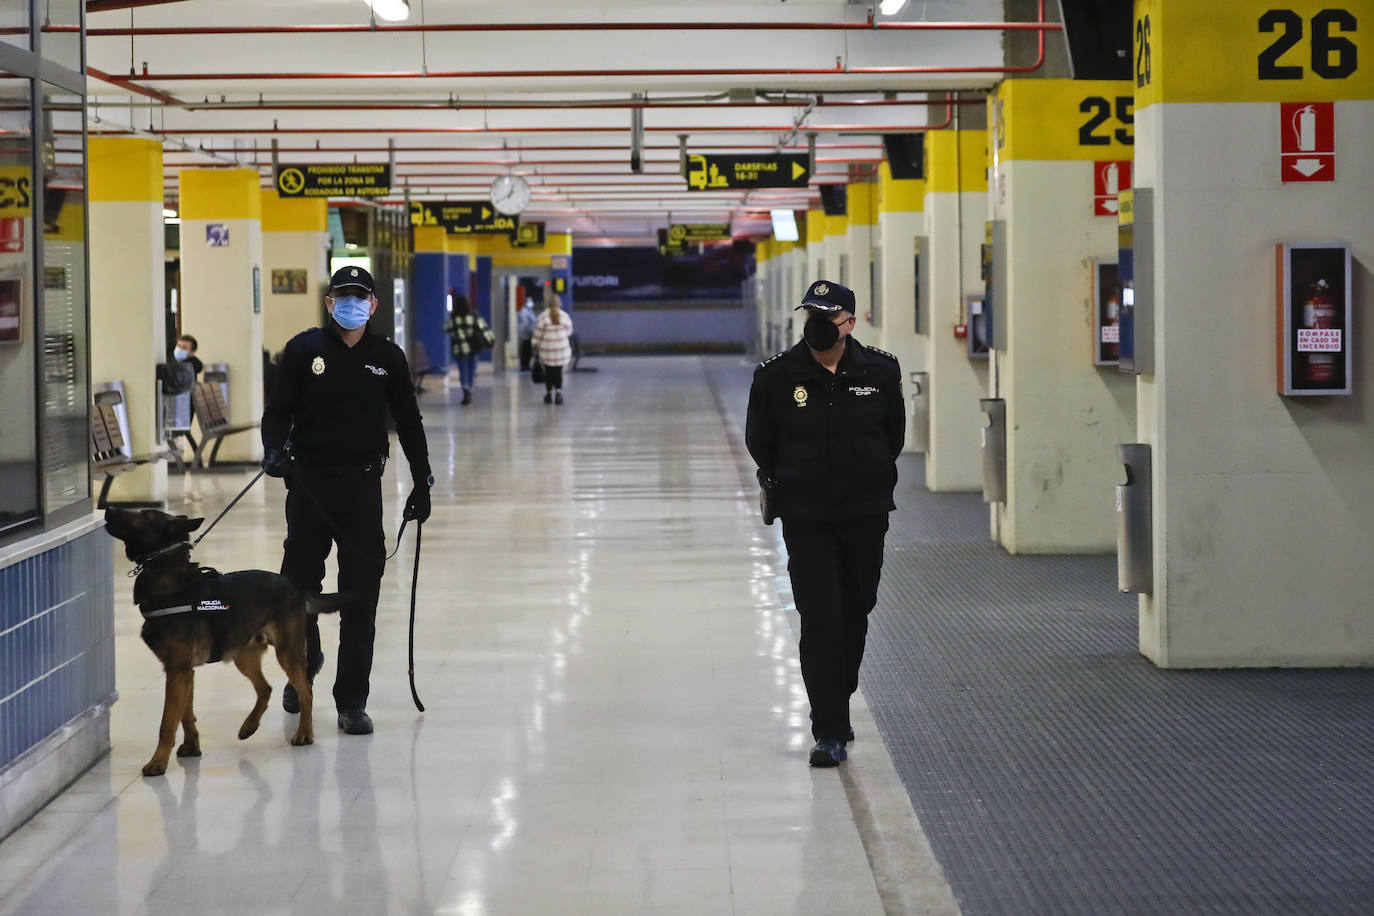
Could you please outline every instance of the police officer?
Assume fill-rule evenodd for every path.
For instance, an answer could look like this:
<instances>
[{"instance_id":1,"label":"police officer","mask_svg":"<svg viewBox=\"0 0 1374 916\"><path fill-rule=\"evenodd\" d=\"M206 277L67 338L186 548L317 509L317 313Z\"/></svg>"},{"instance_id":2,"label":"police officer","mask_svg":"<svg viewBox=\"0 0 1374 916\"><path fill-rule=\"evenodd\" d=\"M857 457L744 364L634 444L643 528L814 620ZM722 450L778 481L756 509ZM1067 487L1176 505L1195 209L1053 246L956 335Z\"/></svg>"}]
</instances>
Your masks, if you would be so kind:
<instances>
[{"instance_id":1,"label":"police officer","mask_svg":"<svg viewBox=\"0 0 1374 916\"><path fill-rule=\"evenodd\" d=\"M826 280L811 284L799 308L808 310L802 342L761 364L755 372L747 413L746 444L754 461L773 485L776 514L781 517L795 602L801 617L800 662L811 708L814 745L808 758L812 767L832 767L847 759L845 744L854 739L849 717L849 697L856 691L867 631L867 616L875 605L896 478L896 460L904 444L905 418L897 359L854 340L855 300L852 290Z\"/></svg>"},{"instance_id":2,"label":"police officer","mask_svg":"<svg viewBox=\"0 0 1374 916\"><path fill-rule=\"evenodd\" d=\"M389 450L387 413L392 417L415 484L404 508L404 517L422 522L430 516L432 478L424 432L405 355L393 342L369 333L366 323L378 306L372 275L361 267L344 267L333 274L325 302L331 318L327 325L300 333L287 343L261 425L266 473L287 479L287 535L281 572L304 592L319 593L331 544L338 543L338 589L353 599L340 613L339 656L333 691L341 730L353 735L372 733L374 725L366 712L375 633L376 608L386 552L382 521L381 475ZM318 624L312 619L308 634L308 674L312 680L323 664ZM289 684L282 695L286 712L299 712L299 697Z\"/></svg>"}]
</instances>

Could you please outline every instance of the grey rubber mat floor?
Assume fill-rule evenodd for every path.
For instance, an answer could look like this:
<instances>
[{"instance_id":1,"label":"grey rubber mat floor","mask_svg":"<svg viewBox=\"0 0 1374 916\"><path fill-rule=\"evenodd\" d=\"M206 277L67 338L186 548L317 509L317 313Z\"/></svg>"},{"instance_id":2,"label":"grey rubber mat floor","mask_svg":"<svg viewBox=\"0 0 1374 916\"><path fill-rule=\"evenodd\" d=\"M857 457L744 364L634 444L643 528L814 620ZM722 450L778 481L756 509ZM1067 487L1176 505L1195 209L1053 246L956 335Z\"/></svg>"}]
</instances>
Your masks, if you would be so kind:
<instances>
[{"instance_id":1,"label":"grey rubber mat floor","mask_svg":"<svg viewBox=\"0 0 1374 916\"><path fill-rule=\"evenodd\" d=\"M1137 653L1136 599L1116 593L1115 557L1011 557L989 540L986 508L977 494L936 494L924 490L921 458L901 459L901 483L889 539L879 608L874 612L862 688L929 839L967 916L986 914L1374 914L1374 670L1160 671Z\"/></svg>"},{"instance_id":2,"label":"grey rubber mat floor","mask_svg":"<svg viewBox=\"0 0 1374 916\"><path fill-rule=\"evenodd\" d=\"M980 495L926 492L921 456L903 457L878 609L873 614L862 689L933 848L967 916L1006 914L1374 914L1374 670L1161 671L1137 653L1135 598L1116 593L1114 557L1012 557L991 542ZM711 366L724 409L742 419L749 372Z\"/></svg>"}]
</instances>

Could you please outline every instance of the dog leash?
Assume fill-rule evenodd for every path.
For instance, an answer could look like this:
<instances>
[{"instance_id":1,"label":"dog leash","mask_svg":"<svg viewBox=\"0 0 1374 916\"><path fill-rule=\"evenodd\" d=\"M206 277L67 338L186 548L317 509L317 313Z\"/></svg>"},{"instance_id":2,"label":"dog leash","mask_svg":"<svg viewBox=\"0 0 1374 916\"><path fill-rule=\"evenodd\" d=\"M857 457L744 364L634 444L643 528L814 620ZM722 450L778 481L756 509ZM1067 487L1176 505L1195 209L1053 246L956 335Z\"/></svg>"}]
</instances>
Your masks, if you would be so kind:
<instances>
[{"instance_id":1,"label":"dog leash","mask_svg":"<svg viewBox=\"0 0 1374 916\"><path fill-rule=\"evenodd\" d=\"M253 478L228 505L190 545L193 550L221 520L265 474L265 470L261 470Z\"/></svg>"},{"instance_id":2,"label":"dog leash","mask_svg":"<svg viewBox=\"0 0 1374 916\"><path fill-rule=\"evenodd\" d=\"M414 673L414 635L423 522L417 520L416 543L410 598L410 609L408 635L408 676L413 701L418 711L424 712L425 708L416 689ZM340 534L338 526L311 492L308 486L297 479L296 483L300 491L305 493L318 513L331 528L333 537L343 544L362 556L368 556L369 552L360 550ZM400 551L403 541L403 535L410 519L403 516L402 523L397 533L396 547L390 554L383 557L383 564L394 558Z\"/></svg>"},{"instance_id":3,"label":"dog leash","mask_svg":"<svg viewBox=\"0 0 1374 916\"><path fill-rule=\"evenodd\" d=\"M418 695L415 682L414 641L416 610L416 599L420 562L421 544L423 523L417 521L415 556L412 579L409 625L408 671L410 688L414 703L418 711L424 712L425 708Z\"/></svg>"}]
</instances>

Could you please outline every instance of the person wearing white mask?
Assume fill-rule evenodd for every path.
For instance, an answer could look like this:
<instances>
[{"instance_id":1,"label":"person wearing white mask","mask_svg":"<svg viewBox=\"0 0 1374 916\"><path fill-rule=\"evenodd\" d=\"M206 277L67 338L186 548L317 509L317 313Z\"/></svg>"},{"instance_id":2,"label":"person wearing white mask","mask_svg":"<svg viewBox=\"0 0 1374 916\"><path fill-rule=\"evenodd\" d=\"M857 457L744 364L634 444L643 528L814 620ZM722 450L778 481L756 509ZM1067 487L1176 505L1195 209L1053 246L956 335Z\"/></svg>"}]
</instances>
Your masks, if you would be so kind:
<instances>
[{"instance_id":1,"label":"person wearing white mask","mask_svg":"<svg viewBox=\"0 0 1374 916\"><path fill-rule=\"evenodd\" d=\"M340 729L352 736L372 733L373 723L366 711L375 635L376 609L386 554L382 522L382 474L389 453L388 418L392 419L414 483L403 516L424 523L430 516L432 477L424 429L405 355L395 343L369 331L367 325L378 304L372 274L360 267L343 267L333 275L325 301L330 317L325 326L301 332L287 343L261 423L265 473L287 481L286 517L287 532L281 573L306 594L320 594L327 556L337 543L338 589L351 599L340 611L339 652L333 691ZM317 619L311 618L307 634L307 672L312 683L323 662ZM283 708L289 713L300 712L300 698L290 684L283 691Z\"/></svg>"},{"instance_id":2,"label":"person wearing white mask","mask_svg":"<svg viewBox=\"0 0 1374 916\"><path fill-rule=\"evenodd\" d=\"M203 363L196 355L198 344L196 337L184 334L178 337L173 353L174 360L188 365L198 377L203 369Z\"/></svg>"}]
</instances>

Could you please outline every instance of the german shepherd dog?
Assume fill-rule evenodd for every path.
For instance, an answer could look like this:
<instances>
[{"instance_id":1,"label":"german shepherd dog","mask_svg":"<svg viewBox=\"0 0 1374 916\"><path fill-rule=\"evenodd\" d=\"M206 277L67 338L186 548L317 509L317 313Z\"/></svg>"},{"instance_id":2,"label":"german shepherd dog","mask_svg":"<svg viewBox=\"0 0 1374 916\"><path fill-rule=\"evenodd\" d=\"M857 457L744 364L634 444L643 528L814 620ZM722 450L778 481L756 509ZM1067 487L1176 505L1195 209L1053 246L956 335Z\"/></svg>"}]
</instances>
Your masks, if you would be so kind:
<instances>
[{"instance_id":1,"label":"german shepherd dog","mask_svg":"<svg viewBox=\"0 0 1374 916\"><path fill-rule=\"evenodd\" d=\"M178 757L198 757L201 753L193 706L194 668L212 661L232 661L256 688L256 702L237 735L244 740L256 732L272 692L260 664L268 646L275 646L277 660L300 698L300 719L290 744L298 746L313 744L312 689L307 677L306 631L308 617L338 610L345 601L338 595L307 596L279 574L256 570L222 574L193 564L188 536L204 522L151 509L129 510L110 507L105 511L106 529L125 544L126 556L137 565L133 599L146 617L140 636L162 663L166 676L164 705L157 748L142 772L145 778L164 774L179 723L185 740L177 749Z\"/></svg>"}]
</instances>

